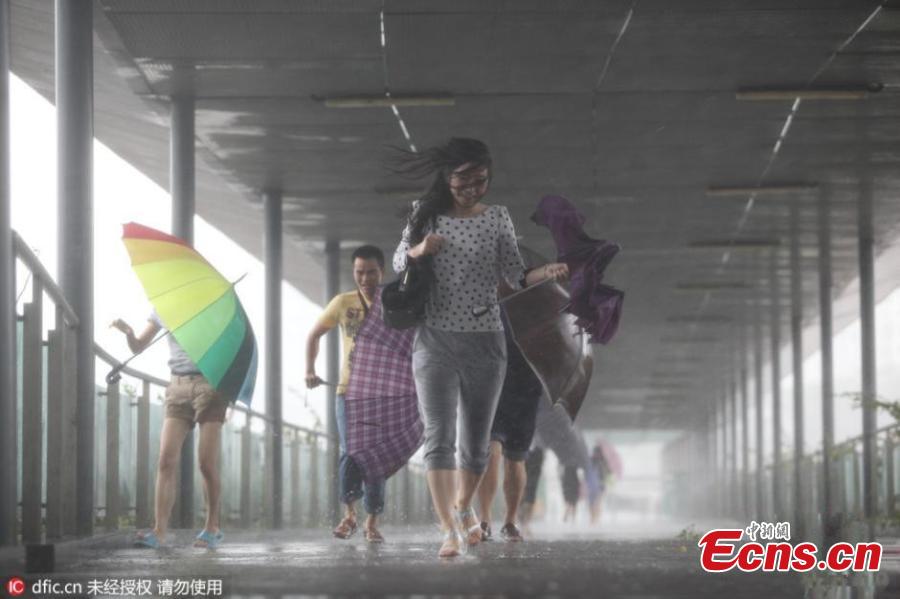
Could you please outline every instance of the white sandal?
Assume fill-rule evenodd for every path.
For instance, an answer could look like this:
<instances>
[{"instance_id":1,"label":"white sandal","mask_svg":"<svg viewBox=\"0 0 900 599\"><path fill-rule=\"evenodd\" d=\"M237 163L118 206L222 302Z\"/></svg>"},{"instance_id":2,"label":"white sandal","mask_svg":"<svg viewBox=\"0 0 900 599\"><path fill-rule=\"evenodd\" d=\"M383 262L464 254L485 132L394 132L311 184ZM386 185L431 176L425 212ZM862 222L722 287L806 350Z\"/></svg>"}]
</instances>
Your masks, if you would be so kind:
<instances>
[{"instance_id":1,"label":"white sandal","mask_svg":"<svg viewBox=\"0 0 900 599\"><path fill-rule=\"evenodd\" d=\"M438 558L449 558L458 557L461 553L460 547L461 543L458 532L454 529L451 529L443 532L443 542L438 554ZM457 547L454 549L447 548L448 543L454 540L456 541Z\"/></svg>"},{"instance_id":2,"label":"white sandal","mask_svg":"<svg viewBox=\"0 0 900 599\"><path fill-rule=\"evenodd\" d=\"M480 522L473 508L471 506L464 510L458 510L457 515L461 529L465 531L466 541L469 546L474 546L481 542L482 538L482 530ZM464 519L470 517L475 521L474 525L467 527L464 522Z\"/></svg>"}]
</instances>

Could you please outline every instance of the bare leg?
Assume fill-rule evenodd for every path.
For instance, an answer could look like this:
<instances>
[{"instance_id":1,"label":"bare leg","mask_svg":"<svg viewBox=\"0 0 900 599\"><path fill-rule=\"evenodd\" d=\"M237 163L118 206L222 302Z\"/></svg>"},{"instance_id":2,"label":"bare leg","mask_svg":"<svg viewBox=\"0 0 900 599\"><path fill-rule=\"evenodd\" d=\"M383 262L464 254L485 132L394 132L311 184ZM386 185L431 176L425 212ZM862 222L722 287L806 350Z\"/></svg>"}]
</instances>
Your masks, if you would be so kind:
<instances>
[{"instance_id":1,"label":"bare leg","mask_svg":"<svg viewBox=\"0 0 900 599\"><path fill-rule=\"evenodd\" d=\"M487 522L489 526L492 518L491 507L498 487L501 453L501 443L494 441L490 447L490 456L488 465L477 491L480 508L480 515L482 522Z\"/></svg>"},{"instance_id":2,"label":"bare leg","mask_svg":"<svg viewBox=\"0 0 900 599\"><path fill-rule=\"evenodd\" d=\"M503 486L506 505L506 516L505 523L515 523L517 518L519 505L523 497L526 481L526 474L524 461L520 461L504 460L505 470Z\"/></svg>"},{"instance_id":3,"label":"bare leg","mask_svg":"<svg viewBox=\"0 0 900 599\"><path fill-rule=\"evenodd\" d=\"M455 533L456 527L452 513L453 507L453 501L456 490L457 473L455 469L435 469L428 470L426 476L431 494L434 507L440 522L441 529L446 533ZM451 534L443 544L439 553L439 557L449 557L459 554L459 542L456 534Z\"/></svg>"},{"instance_id":4,"label":"bare leg","mask_svg":"<svg viewBox=\"0 0 900 599\"><path fill-rule=\"evenodd\" d=\"M483 476L483 473L478 474L464 469L460 469L460 478L456 506L459 511L463 511L469 509L476 491ZM468 531L481 523L471 514L463 519L462 524L467 537L467 540L470 545L478 544L481 540L481 532L480 528L474 533L468 535Z\"/></svg>"},{"instance_id":5,"label":"bare leg","mask_svg":"<svg viewBox=\"0 0 900 599\"><path fill-rule=\"evenodd\" d=\"M170 517L175 497L175 476L184 439L191 428L191 424L184 420L173 418L164 418L160 439L160 450L155 491L155 525L153 530L159 540L163 540L167 532Z\"/></svg>"},{"instance_id":6,"label":"bare leg","mask_svg":"<svg viewBox=\"0 0 900 599\"><path fill-rule=\"evenodd\" d=\"M212 533L218 533L220 524L220 508L221 482L219 468L222 422L205 422L200 424L199 431L198 460L201 473L203 477L207 511L205 529Z\"/></svg>"}]
</instances>

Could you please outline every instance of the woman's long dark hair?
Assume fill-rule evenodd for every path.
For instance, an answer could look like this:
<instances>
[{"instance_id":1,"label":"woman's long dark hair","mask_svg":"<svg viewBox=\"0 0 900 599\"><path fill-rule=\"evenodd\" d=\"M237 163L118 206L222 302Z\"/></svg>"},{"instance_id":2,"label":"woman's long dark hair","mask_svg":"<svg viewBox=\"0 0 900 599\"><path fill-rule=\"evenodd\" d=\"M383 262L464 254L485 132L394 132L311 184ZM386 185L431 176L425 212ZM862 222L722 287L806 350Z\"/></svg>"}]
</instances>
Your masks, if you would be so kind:
<instances>
[{"instance_id":1,"label":"woman's long dark hair","mask_svg":"<svg viewBox=\"0 0 900 599\"><path fill-rule=\"evenodd\" d=\"M411 233L409 243L415 245L422 241L427 225L435 226L437 216L450 210L454 204L448 181L451 173L462 165L471 164L466 172L485 167L490 169L492 162L489 150L486 144L479 140L468 138L452 138L445 143L417 153L395 148L395 154L389 162L388 168L394 173L407 178L419 179L434 175L434 181L421 198L412 203L406 213Z\"/></svg>"}]
</instances>

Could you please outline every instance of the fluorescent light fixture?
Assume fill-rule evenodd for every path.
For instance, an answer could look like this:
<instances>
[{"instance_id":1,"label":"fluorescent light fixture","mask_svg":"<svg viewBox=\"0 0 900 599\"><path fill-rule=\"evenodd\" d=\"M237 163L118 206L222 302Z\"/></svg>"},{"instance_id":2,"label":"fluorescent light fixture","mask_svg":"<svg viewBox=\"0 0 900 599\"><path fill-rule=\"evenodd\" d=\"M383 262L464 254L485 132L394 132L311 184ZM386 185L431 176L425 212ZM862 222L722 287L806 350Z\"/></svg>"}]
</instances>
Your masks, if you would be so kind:
<instances>
[{"instance_id":1,"label":"fluorescent light fixture","mask_svg":"<svg viewBox=\"0 0 900 599\"><path fill-rule=\"evenodd\" d=\"M602 411L606 413L637 413L642 411L642 406L638 404L615 404L611 405L603 405Z\"/></svg>"},{"instance_id":2,"label":"fluorescent light fixture","mask_svg":"<svg viewBox=\"0 0 900 599\"><path fill-rule=\"evenodd\" d=\"M692 337L670 336L664 336L660 339L662 343L673 344L711 344L720 342L723 340L715 337Z\"/></svg>"},{"instance_id":3,"label":"fluorescent light fixture","mask_svg":"<svg viewBox=\"0 0 900 599\"><path fill-rule=\"evenodd\" d=\"M651 383L648 388L655 391L685 391L693 388L694 384L684 383L676 383L672 384L668 383Z\"/></svg>"},{"instance_id":4,"label":"fluorescent light fixture","mask_svg":"<svg viewBox=\"0 0 900 599\"><path fill-rule=\"evenodd\" d=\"M723 298L715 300L716 304L721 305L759 305L768 306L772 304L768 297L763 298L745 297L732 296L728 298ZM780 301L778 305L785 306L791 306L791 298L788 296Z\"/></svg>"},{"instance_id":5,"label":"fluorescent light fixture","mask_svg":"<svg viewBox=\"0 0 900 599\"><path fill-rule=\"evenodd\" d=\"M692 378L695 374L695 372L691 370L660 370L652 373L651 376L653 378L667 378L678 377L685 378L690 377Z\"/></svg>"},{"instance_id":6,"label":"fluorescent light fixture","mask_svg":"<svg viewBox=\"0 0 900 599\"><path fill-rule=\"evenodd\" d=\"M322 98L323 105L328 108L384 108L407 107L446 107L455 105L455 97L448 95L368 95Z\"/></svg>"},{"instance_id":7,"label":"fluorescent light fixture","mask_svg":"<svg viewBox=\"0 0 900 599\"><path fill-rule=\"evenodd\" d=\"M746 101L793 101L797 99L806 100L861 100L881 91L884 86L880 83L869 83L851 86L823 88L744 88L737 91L735 96L737 100Z\"/></svg>"},{"instance_id":8,"label":"fluorescent light fixture","mask_svg":"<svg viewBox=\"0 0 900 599\"><path fill-rule=\"evenodd\" d=\"M717 239L697 240L689 242L689 247L697 249L731 249L735 250L748 249L766 249L779 247L781 244L780 240L768 238L746 238L742 239Z\"/></svg>"},{"instance_id":9,"label":"fluorescent light fixture","mask_svg":"<svg viewBox=\"0 0 900 599\"><path fill-rule=\"evenodd\" d=\"M680 355L676 356L663 356L657 360L658 363L662 363L678 365L703 363L701 362L705 361L701 358L696 356L687 356Z\"/></svg>"},{"instance_id":10,"label":"fluorescent light fixture","mask_svg":"<svg viewBox=\"0 0 900 599\"><path fill-rule=\"evenodd\" d=\"M678 316L670 316L665 320L670 323L691 323L714 324L723 324L733 322L733 318L721 315L682 315Z\"/></svg>"},{"instance_id":11,"label":"fluorescent light fixture","mask_svg":"<svg viewBox=\"0 0 900 599\"><path fill-rule=\"evenodd\" d=\"M793 184L786 184L762 186L711 186L706 189L705 194L709 197L736 197L745 198L750 195L758 196L769 195L776 195L814 192L818 190L818 185L806 183L795 183Z\"/></svg>"},{"instance_id":12,"label":"fluorescent light fixture","mask_svg":"<svg viewBox=\"0 0 900 599\"><path fill-rule=\"evenodd\" d=\"M660 373L654 374L651 378L650 383L651 385L658 384L667 384L672 383L676 384L691 383L695 382L696 378L696 372L689 373L683 372L681 373L672 373L666 374Z\"/></svg>"},{"instance_id":13,"label":"fluorescent light fixture","mask_svg":"<svg viewBox=\"0 0 900 599\"><path fill-rule=\"evenodd\" d=\"M709 282L681 282L677 283L675 289L679 291L692 292L700 292L719 291L736 290L745 291L753 287L745 282L733 281L723 281L719 282L711 281Z\"/></svg>"},{"instance_id":14,"label":"fluorescent light fixture","mask_svg":"<svg viewBox=\"0 0 900 599\"><path fill-rule=\"evenodd\" d=\"M650 402L680 402L685 400L684 395L660 394L655 394L653 395L649 395L645 397L645 401Z\"/></svg>"}]
</instances>

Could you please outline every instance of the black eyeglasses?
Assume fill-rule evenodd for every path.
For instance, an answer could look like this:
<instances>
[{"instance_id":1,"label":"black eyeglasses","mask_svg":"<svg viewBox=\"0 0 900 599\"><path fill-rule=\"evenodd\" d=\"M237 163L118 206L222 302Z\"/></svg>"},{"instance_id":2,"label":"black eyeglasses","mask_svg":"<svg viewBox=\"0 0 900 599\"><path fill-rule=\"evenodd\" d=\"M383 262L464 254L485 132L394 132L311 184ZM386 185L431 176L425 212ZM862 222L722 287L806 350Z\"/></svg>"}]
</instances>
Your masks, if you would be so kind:
<instances>
[{"instance_id":1,"label":"black eyeglasses","mask_svg":"<svg viewBox=\"0 0 900 599\"><path fill-rule=\"evenodd\" d=\"M450 187L455 190L464 190L468 189L481 187L489 183L490 179L489 177L482 177L475 179L471 179L465 178L463 183L456 185L450 184ZM460 178L457 174L450 177L455 177Z\"/></svg>"}]
</instances>

